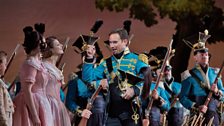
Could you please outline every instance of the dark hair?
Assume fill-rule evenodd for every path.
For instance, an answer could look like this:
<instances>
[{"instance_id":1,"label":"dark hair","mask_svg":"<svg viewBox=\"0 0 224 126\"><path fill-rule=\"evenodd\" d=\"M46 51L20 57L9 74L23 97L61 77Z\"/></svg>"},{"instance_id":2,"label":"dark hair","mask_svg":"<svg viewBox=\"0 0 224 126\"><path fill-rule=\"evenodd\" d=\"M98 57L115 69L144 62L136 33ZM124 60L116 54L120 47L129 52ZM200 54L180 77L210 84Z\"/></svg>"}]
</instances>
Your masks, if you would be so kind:
<instances>
[{"instance_id":1,"label":"dark hair","mask_svg":"<svg viewBox=\"0 0 224 126\"><path fill-rule=\"evenodd\" d=\"M46 40L47 48L42 51L43 55L43 58L48 58L52 56L53 54L51 50L53 48L54 40L56 40L58 39L54 36L49 36L51 37L47 37Z\"/></svg>"},{"instance_id":2,"label":"dark hair","mask_svg":"<svg viewBox=\"0 0 224 126\"><path fill-rule=\"evenodd\" d=\"M39 34L35 31L33 31L33 28L29 26L28 26L24 28L23 31L25 35L24 41L23 45L26 53L29 54L30 54L32 50L37 48L40 42L39 43L40 38Z\"/></svg>"},{"instance_id":3,"label":"dark hair","mask_svg":"<svg viewBox=\"0 0 224 126\"><path fill-rule=\"evenodd\" d=\"M27 26L24 28L23 29L24 34L25 36L23 45L24 47L25 52L28 54L30 54L32 50L36 49L39 46L41 50L45 49L46 47L46 45L44 41L42 40L44 39L43 35L45 27L45 25L41 23L42 24L35 24L35 30L36 30L35 32L31 26ZM41 29L41 30L38 29L42 28Z\"/></svg>"},{"instance_id":4,"label":"dark hair","mask_svg":"<svg viewBox=\"0 0 224 126\"><path fill-rule=\"evenodd\" d=\"M128 39L129 39L129 36L126 30L122 28L117 28L119 29L116 29L110 32L109 35L110 36L112 34L117 34L115 33L119 34L119 35L121 39L121 40Z\"/></svg>"},{"instance_id":5,"label":"dark hair","mask_svg":"<svg viewBox=\"0 0 224 126\"><path fill-rule=\"evenodd\" d=\"M3 61L3 58L7 58L7 53L4 51L0 51L0 63L4 62Z\"/></svg>"}]
</instances>

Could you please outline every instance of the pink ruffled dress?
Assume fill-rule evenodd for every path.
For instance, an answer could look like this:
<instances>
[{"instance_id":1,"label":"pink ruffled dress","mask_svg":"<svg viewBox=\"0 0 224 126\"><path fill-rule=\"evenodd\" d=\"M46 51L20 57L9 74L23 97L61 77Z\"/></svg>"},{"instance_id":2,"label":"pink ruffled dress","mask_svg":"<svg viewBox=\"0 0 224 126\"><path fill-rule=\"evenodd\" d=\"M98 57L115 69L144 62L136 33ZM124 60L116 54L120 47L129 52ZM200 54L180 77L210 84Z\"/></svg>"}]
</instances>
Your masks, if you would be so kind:
<instances>
[{"instance_id":1,"label":"pink ruffled dress","mask_svg":"<svg viewBox=\"0 0 224 126\"><path fill-rule=\"evenodd\" d=\"M61 101L60 96L60 90L63 80L64 82L64 77L61 71L55 66L51 64L47 61L46 60L43 64L47 69L50 74L50 78L48 82L46 90L47 94L47 97L50 103L53 116L54 122L54 126L71 126L71 122L66 108L63 102Z\"/></svg>"},{"instance_id":2,"label":"pink ruffled dress","mask_svg":"<svg viewBox=\"0 0 224 126\"><path fill-rule=\"evenodd\" d=\"M15 98L14 101L15 106L16 106L14 115L13 116L13 126L33 126L33 124L30 111L27 104L26 100L27 94L24 93L24 85L28 83L25 82L31 82L33 83L31 91L32 91L32 95L37 113L41 122L41 126L54 126L52 114L51 107L46 95L46 86L48 81L49 75L47 71L43 66L42 62L39 60L35 59L31 57L24 62L21 68L19 75L21 82L21 90Z\"/></svg>"}]
</instances>

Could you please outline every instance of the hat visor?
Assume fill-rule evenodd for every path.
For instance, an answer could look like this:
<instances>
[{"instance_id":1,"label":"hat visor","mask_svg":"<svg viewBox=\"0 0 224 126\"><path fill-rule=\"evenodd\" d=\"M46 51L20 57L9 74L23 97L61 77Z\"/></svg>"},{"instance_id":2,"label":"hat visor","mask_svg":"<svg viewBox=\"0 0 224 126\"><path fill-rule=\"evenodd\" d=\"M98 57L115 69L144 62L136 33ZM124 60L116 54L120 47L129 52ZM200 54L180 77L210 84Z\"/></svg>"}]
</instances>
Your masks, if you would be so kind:
<instances>
[{"instance_id":1,"label":"hat visor","mask_svg":"<svg viewBox=\"0 0 224 126\"><path fill-rule=\"evenodd\" d=\"M166 71L168 71L172 69L172 66L168 65L166 65L165 70Z\"/></svg>"},{"instance_id":2,"label":"hat visor","mask_svg":"<svg viewBox=\"0 0 224 126\"><path fill-rule=\"evenodd\" d=\"M199 49L195 49L194 51L194 55L195 55L199 52L200 53L204 53L208 52L208 48L203 48Z\"/></svg>"}]
</instances>

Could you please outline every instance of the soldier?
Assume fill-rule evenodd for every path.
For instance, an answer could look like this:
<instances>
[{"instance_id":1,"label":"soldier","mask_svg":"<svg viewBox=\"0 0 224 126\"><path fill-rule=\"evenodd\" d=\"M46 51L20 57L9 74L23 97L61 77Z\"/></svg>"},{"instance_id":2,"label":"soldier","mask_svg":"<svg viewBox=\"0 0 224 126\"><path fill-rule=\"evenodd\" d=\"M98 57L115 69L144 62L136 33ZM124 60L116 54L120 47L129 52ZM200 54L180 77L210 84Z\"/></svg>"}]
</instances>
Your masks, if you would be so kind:
<instances>
[{"instance_id":1,"label":"soldier","mask_svg":"<svg viewBox=\"0 0 224 126\"><path fill-rule=\"evenodd\" d=\"M150 89L151 95L153 97L151 97L154 101L152 105L151 109L149 113L149 120L147 119L143 119L143 126L149 126L147 125L154 126L160 126L161 124L161 113L164 111L168 111L170 107L170 103L168 98L162 81L159 82L159 84L158 89L155 89L156 83L157 78L160 73L160 69L162 61L162 60L165 56L166 51L159 49L160 47L150 51L149 54L147 54L149 57L149 65L150 65L152 69L152 73L153 79ZM146 114L145 111L150 101L150 98L147 99L142 101L143 118L145 118L144 115Z\"/></svg>"},{"instance_id":2,"label":"soldier","mask_svg":"<svg viewBox=\"0 0 224 126\"><path fill-rule=\"evenodd\" d=\"M163 80L162 79L164 89L165 89L167 96L171 105L169 109L169 111L165 111L163 115L165 119L166 114L167 114L168 124L168 126L181 126L183 122L184 109L182 105L179 101L179 98L178 98L181 88L181 84L175 81L174 77L172 75L172 67L169 63L170 59L174 56L175 50L172 50L172 51L169 57L167 62L166 63L165 69L163 73L164 73ZM160 58L160 60L164 60L165 54L167 52L167 48L165 47L158 47L155 49L150 51L151 54L152 52L155 56L156 51L158 53L157 55L158 58ZM163 123L167 122L165 121L167 120L163 120ZM162 53L164 55L161 57ZM159 62L160 64L163 62ZM158 56L159 53L160 56ZM157 69L160 70L160 69L161 68Z\"/></svg>"},{"instance_id":3,"label":"soldier","mask_svg":"<svg viewBox=\"0 0 224 126\"><path fill-rule=\"evenodd\" d=\"M204 113L205 120L204 121L203 125L208 124L210 120L214 117L213 121L213 125L218 126L219 124L217 109L218 102L220 101L223 96L224 90L221 79L219 78L217 84L213 84L218 72L215 68L210 67L208 63L209 61L208 48L205 47L205 43L210 36L207 30L205 30L205 33L199 33L199 39L198 43L197 43L192 46L194 50L194 54L195 66L190 70L185 71L182 75L182 86L180 96L180 101L183 105L185 107L190 110L192 115L194 111ZM209 91L213 91L213 95L207 107L204 104L209 92ZM189 46L190 42L186 41L183 42L186 42Z\"/></svg>"},{"instance_id":4,"label":"soldier","mask_svg":"<svg viewBox=\"0 0 224 126\"><path fill-rule=\"evenodd\" d=\"M171 104L171 107L169 111L168 112L167 118L168 120L168 126L181 126L183 122L184 118L184 108L182 104L180 102L178 97L181 90L181 84L175 81L175 80L172 76L172 67L168 64L165 69L164 74L164 78L163 83L168 97Z\"/></svg>"},{"instance_id":5,"label":"soldier","mask_svg":"<svg viewBox=\"0 0 224 126\"><path fill-rule=\"evenodd\" d=\"M69 110L73 113L75 114L75 116L74 120L76 125L79 124L79 123L81 119L81 115L87 104L87 100L91 97L94 92L99 86L101 84L107 83L107 80L103 80L93 81L89 83L84 82L82 79L82 72L81 67L75 74L73 79L69 81L68 88L68 90L66 98L66 105ZM105 115L106 105L104 93L101 90L100 94L96 98L93 104L93 108L91 109L91 113L92 113L88 121L87 125L96 126L103 126L105 122ZM81 47L85 47L85 43L93 44L97 47L93 49L97 52L97 58L96 62L99 63L103 56L97 43L98 37L94 37L83 35L77 39L73 45L74 46L76 47L76 51L80 53L83 55L86 53L84 48ZM106 87L105 90L107 90Z\"/></svg>"},{"instance_id":6,"label":"soldier","mask_svg":"<svg viewBox=\"0 0 224 126\"><path fill-rule=\"evenodd\" d=\"M12 117L14 110L14 108L12 100L9 93L7 89L8 87L2 79L0 78L0 125L3 126L12 126ZM1 78L4 75L7 64L7 55L4 51L0 51L0 76Z\"/></svg>"},{"instance_id":7,"label":"soldier","mask_svg":"<svg viewBox=\"0 0 224 126\"><path fill-rule=\"evenodd\" d=\"M69 111L73 113L75 115L72 115L71 120L72 126L77 125L78 125L81 119L82 112L86 106L88 97L90 97L90 93L89 95L87 87L84 83L80 78L81 78L81 71L79 72L73 73L72 77L71 78L68 82L68 88L66 97L66 101L65 104Z\"/></svg>"},{"instance_id":8,"label":"soldier","mask_svg":"<svg viewBox=\"0 0 224 126\"><path fill-rule=\"evenodd\" d=\"M142 83L134 85L129 85L123 93L120 88L121 83L119 83L118 79L120 76L118 69L125 71L138 76L143 76L142 73L148 73L144 71L150 71L148 65L142 61L142 60L139 56L135 54L130 52L129 48L127 46L129 42L129 37L127 31L123 29L117 29L112 31L109 35L109 45L113 54L113 55L108 58L100 63L98 67L94 68L95 54L94 49L93 51L94 46L88 45L87 51L84 61L82 75L83 73L83 80L89 82L96 80L103 79L105 76L109 82L109 86L110 98L108 109L108 117L107 125L111 125L113 124L108 122L114 121L119 123L123 126L129 126L140 125L140 121L139 118L132 118L135 114L136 108L133 108L132 103L132 99L141 94ZM147 74L145 77L149 77ZM151 82L145 82L148 84Z\"/></svg>"}]
</instances>

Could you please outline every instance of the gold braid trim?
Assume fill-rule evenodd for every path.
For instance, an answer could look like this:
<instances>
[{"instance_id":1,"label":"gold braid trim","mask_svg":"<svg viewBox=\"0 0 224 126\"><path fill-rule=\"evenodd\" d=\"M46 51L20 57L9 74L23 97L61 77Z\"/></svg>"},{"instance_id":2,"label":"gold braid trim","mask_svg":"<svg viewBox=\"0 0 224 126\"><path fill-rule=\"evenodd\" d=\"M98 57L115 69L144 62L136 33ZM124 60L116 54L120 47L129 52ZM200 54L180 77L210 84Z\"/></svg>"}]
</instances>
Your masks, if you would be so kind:
<instances>
[{"instance_id":1,"label":"gold braid trim","mask_svg":"<svg viewBox=\"0 0 224 126\"><path fill-rule=\"evenodd\" d=\"M139 54L138 59L147 64L148 64L148 60L149 62L148 57L148 56L144 54Z\"/></svg>"}]
</instances>

